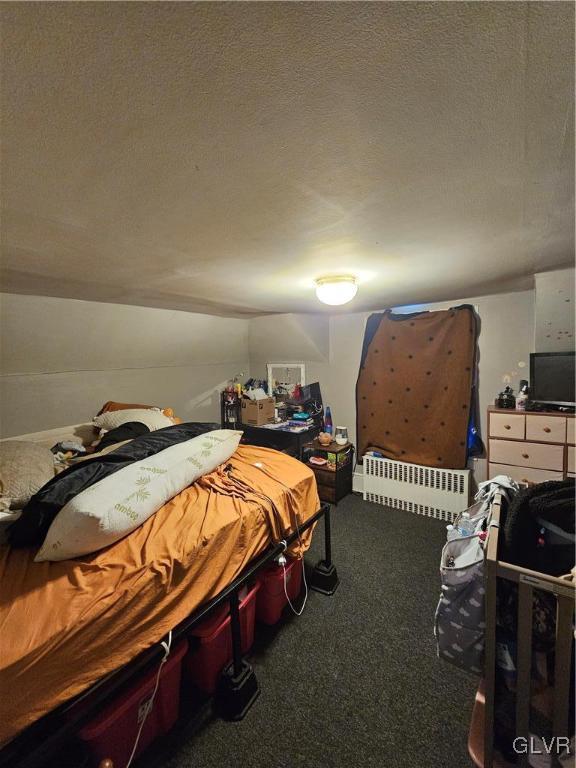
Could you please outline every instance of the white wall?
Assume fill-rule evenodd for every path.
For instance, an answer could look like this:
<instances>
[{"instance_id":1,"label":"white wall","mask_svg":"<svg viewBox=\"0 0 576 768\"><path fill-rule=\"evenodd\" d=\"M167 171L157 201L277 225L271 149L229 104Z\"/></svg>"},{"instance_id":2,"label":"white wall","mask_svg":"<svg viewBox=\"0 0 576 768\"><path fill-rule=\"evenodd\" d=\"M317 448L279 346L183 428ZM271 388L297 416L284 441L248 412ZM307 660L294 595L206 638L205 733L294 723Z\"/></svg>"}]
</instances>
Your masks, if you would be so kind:
<instances>
[{"instance_id":1,"label":"white wall","mask_svg":"<svg viewBox=\"0 0 576 768\"><path fill-rule=\"evenodd\" d=\"M352 441L356 442L355 427L356 412L355 387L359 367L365 324L370 313L343 313L330 316L309 316L281 315L251 320L250 343L251 372L256 376L265 376L265 361L305 362L307 382L319 380L325 402L331 406L335 424L348 426ZM528 377L530 352L534 349L534 290L515 293L465 299L453 302L418 306L418 311L440 309L465 303L477 306L481 322L479 341L479 397L482 422L482 434L485 439L486 408L493 403L495 397L508 382L516 389L521 378ZM327 321L329 344L312 344L309 338L298 344L301 335L306 328L314 328L316 339L325 337L320 331ZM478 482L485 478L485 461L480 460L475 463L475 475ZM401 308L396 311L415 311L416 308Z\"/></svg>"},{"instance_id":2,"label":"white wall","mask_svg":"<svg viewBox=\"0 0 576 768\"><path fill-rule=\"evenodd\" d=\"M266 363L271 362L306 362L306 381L311 382L326 378L327 370L330 360L330 315L312 315L280 314L271 316L264 316L251 319L249 334L249 347L251 374L257 378L266 378Z\"/></svg>"},{"instance_id":3,"label":"white wall","mask_svg":"<svg viewBox=\"0 0 576 768\"><path fill-rule=\"evenodd\" d=\"M106 400L138 402L173 408L176 414L185 420L220 421L218 392L230 377L241 371L249 372L248 321L185 312L55 298L0 294L1 343L0 354L0 435L4 437L90 420Z\"/></svg>"},{"instance_id":4,"label":"white wall","mask_svg":"<svg viewBox=\"0 0 576 768\"><path fill-rule=\"evenodd\" d=\"M565 352L574 350L575 316L575 269L568 269L551 272L535 274L536 295L535 318L535 352Z\"/></svg>"},{"instance_id":5,"label":"white wall","mask_svg":"<svg viewBox=\"0 0 576 768\"><path fill-rule=\"evenodd\" d=\"M2 334L0 390L0 433L3 437L89 420L106 400L134 401L173 407L180 418L198 420L219 420L218 391L229 378L239 372L265 378L267 361L306 362L307 381L320 381L325 402L331 406L335 423L347 425L355 442L355 390L367 313L342 313L330 315L272 315L244 321L183 312L62 299L0 294ZM528 377L529 354L534 348L534 290L417 307L432 310L462 303L477 305L481 321L479 344L479 391L483 433L485 438L485 412L508 380L516 390L520 378ZM477 480L484 479L484 461L478 462Z\"/></svg>"}]
</instances>

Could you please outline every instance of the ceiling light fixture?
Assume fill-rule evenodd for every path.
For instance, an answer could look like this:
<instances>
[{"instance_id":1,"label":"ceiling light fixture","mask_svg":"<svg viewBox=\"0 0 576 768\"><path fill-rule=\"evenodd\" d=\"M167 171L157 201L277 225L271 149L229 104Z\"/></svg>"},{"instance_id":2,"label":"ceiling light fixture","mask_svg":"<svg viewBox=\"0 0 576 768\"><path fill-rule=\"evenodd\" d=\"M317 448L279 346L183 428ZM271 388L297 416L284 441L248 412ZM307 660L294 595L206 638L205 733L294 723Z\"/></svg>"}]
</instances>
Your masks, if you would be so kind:
<instances>
[{"instance_id":1,"label":"ceiling light fixture","mask_svg":"<svg viewBox=\"0 0 576 768\"><path fill-rule=\"evenodd\" d=\"M315 280L316 286L316 296L322 302L329 305L342 305L347 303L355 297L358 289L357 281L356 277L349 275L340 275L338 276L332 276L322 277Z\"/></svg>"}]
</instances>

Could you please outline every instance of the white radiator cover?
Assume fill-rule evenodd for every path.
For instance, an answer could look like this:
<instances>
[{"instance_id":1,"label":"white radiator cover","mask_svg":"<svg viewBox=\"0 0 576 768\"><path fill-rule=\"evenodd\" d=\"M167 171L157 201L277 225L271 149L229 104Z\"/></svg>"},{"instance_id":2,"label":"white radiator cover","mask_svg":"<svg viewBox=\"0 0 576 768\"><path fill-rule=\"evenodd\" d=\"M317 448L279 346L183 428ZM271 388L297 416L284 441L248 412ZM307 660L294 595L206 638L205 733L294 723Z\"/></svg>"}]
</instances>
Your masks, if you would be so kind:
<instances>
[{"instance_id":1,"label":"white radiator cover","mask_svg":"<svg viewBox=\"0 0 576 768\"><path fill-rule=\"evenodd\" d=\"M469 488L470 470L440 469L366 455L363 458L363 499L369 501L393 507L445 521L452 522L458 513L469 506Z\"/></svg>"}]
</instances>

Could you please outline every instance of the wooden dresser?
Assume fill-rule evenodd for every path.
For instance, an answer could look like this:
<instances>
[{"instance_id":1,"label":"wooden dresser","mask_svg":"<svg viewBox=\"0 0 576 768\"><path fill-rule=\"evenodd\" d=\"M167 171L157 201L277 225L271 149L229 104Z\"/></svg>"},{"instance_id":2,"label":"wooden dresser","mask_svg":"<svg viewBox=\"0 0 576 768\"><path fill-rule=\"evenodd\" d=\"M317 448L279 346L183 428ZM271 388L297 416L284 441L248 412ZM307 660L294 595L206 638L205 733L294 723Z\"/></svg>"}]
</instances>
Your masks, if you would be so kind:
<instances>
[{"instance_id":1,"label":"wooden dresser","mask_svg":"<svg viewBox=\"0 0 576 768\"><path fill-rule=\"evenodd\" d=\"M574 415L555 412L523 412L510 409L488 409L488 478L503 473L518 482L529 482L536 483L576 476L575 419Z\"/></svg>"}]
</instances>

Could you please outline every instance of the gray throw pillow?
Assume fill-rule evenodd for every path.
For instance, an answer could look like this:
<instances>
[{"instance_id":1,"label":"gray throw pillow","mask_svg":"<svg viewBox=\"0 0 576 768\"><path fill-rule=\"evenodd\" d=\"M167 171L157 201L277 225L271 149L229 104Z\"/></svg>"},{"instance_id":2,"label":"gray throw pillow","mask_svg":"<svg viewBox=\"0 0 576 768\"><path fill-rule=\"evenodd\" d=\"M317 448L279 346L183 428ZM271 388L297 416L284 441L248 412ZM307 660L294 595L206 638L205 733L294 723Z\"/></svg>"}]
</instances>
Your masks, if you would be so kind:
<instances>
[{"instance_id":1,"label":"gray throw pillow","mask_svg":"<svg viewBox=\"0 0 576 768\"><path fill-rule=\"evenodd\" d=\"M4 503L5 508L7 504L10 509L21 509L39 489L54 477L54 456L48 448L35 443L15 440L11 441L0 442L0 497Z\"/></svg>"}]
</instances>

